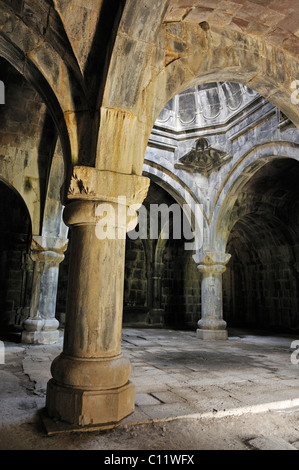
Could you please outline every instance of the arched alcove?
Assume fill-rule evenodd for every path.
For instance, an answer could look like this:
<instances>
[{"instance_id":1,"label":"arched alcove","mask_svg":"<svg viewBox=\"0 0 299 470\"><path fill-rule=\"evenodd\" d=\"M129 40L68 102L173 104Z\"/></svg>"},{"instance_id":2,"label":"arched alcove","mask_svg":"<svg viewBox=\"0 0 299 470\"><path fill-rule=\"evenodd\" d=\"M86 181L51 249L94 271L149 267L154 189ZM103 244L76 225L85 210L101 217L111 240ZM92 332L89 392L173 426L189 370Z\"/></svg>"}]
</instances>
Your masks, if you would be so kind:
<instances>
[{"instance_id":1,"label":"arched alcove","mask_svg":"<svg viewBox=\"0 0 299 470\"><path fill-rule=\"evenodd\" d=\"M193 251L185 249L185 243L191 241L185 238L187 221L181 207L163 187L153 181L143 205L147 214L147 236L143 239L133 239L129 232L127 239L126 246L125 280L124 289L124 325L152 326L159 327L166 326L174 328L194 328L198 317L200 297L200 285L195 263L192 258ZM139 232L138 225L135 233Z\"/></svg>"},{"instance_id":2,"label":"arched alcove","mask_svg":"<svg viewBox=\"0 0 299 470\"><path fill-rule=\"evenodd\" d=\"M224 277L224 316L230 326L248 326L272 330L299 332L299 294L298 258L299 250L298 227L298 215L299 193L298 189L299 163L292 159L279 159L269 163L256 173L245 186L236 203L240 211L245 203L247 214L243 214L235 224L228 239L227 250L232 256L230 263Z\"/></svg>"},{"instance_id":3,"label":"arched alcove","mask_svg":"<svg viewBox=\"0 0 299 470\"><path fill-rule=\"evenodd\" d=\"M0 180L0 334L4 333L8 331L14 330L22 325L23 320L27 318L29 314L32 278L33 264L29 257L29 251L31 240L31 221L28 210L21 196L11 187Z\"/></svg>"},{"instance_id":4,"label":"arched alcove","mask_svg":"<svg viewBox=\"0 0 299 470\"><path fill-rule=\"evenodd\" d=\"M297 275L297 251L298 223L297 207L298 196L296 187L298 178L298 132L293 123L268 101L253 90L244 85L233 82L212 82L202 85L195 85L170 100L157 118L149 142L145 159L145 167L148 175L153 178L159 176L161 186L170 180L173 188L179 184L182 195L191 194L193 199L202 205L204 218L205 242L204 249L219 252L225 251L232 255L224 280L225 317L228 323L277 328L296 329L298 320ZM203 163L212 160L212 152L219 152L223 165L211 166L211 171L202 171ZM173 290L179 295L180 290L188 278L182 266L176 265L180 281ZM209 152L197 151L196 142L205 139ZM174 308L184 313L184 308L177 297L173 303ZM173 241L169 241L164 253L174 248ZM193 296L195 291L189 288L188 295ZM200 314L198 305L197 309L198 319Z\"/></svg>"}]
</instances>

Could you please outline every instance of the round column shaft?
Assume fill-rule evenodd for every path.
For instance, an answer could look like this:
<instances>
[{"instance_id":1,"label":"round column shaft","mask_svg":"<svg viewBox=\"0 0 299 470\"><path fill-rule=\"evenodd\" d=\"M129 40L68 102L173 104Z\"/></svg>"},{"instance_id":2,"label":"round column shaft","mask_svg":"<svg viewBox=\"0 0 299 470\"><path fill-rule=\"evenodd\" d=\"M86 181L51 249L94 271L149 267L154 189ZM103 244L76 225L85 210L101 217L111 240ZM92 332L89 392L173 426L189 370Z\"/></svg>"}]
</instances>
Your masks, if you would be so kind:
<instances>
[{"instance_id":1,"label":"round column shaft","mask_svg":"<svg viewBox=\"0 0 299 470\"><path fill-rule=\"evenodd\" d=\"M64 260L64 253L67 248L68 240L56 238L38 237L33 237L30 256L35 263L34 270L30 314L29 318L24 321L21 342L27 344L53 344L58 342L59 336L59 330L58 332L59 322L55 317L56 309L56 304L59 270L59 264Z\"/></svg>"},{"instance_id":2,"label":"round column shaft","mask_svg":"<svg viewBox=\"0 0 299 470\"><path fill-rule=\"evenodd\" d=\"M48 383L46 408L49 416L56 420L82 427L92 426L105 427L113 426L134 411L135 387L129 380L131 369L129 360L122 356L121 345L125 251L126 231L131 228L131 218L137 222L136 211L128 211L129 205L126 197L120 198L122 203L117 202L117 194L122 182L125 194L138 194L135 187L130 188L130 181L136 181L128 175L119 175L78 167L75 182L80 181L80 193L76 195L77 185L70 195L74 198L67 203L64 213L64 220L71 230L71 246L65 331L63 351L53 362L51 368L52 378ZM85 180L89 181L86 185L94 196L100 191L92 186L107 187L106 196L88 199L81 195ZM107 210L111 215L99 220L99 214L104 214ZM107 236L103 236L103 225L107 230ZM127 215L133 213L128 220Z\"/></svg>"},{"instance_id":3,"label":"round column shaft","mask_svg":"<svg viewBox=\"0 0 299 470\"><path fill-rule=\"evenodd\" d=\"M225 255L213 253L210 253L203 258L203 262L197 267L202 274L201 291L201 318L198 323L197 337L201 339L226 340L228 336L226 327L227 325L223 318L223 305L222 282L222 276L226 269L226 264L230 258L230 255Z\"/></svg>"}]
</instances>

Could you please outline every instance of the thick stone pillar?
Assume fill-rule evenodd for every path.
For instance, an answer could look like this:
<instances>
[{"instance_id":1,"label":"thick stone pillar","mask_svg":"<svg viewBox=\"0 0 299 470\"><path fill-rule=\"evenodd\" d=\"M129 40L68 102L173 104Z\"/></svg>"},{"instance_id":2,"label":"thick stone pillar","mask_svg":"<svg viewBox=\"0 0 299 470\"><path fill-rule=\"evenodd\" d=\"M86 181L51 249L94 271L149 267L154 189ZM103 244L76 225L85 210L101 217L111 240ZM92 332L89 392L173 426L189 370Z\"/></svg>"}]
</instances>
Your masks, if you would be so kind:
<instances>
[{"instance_id":1,"label":"thick stone pillar","mask_svg":"<svg viewBox=\"0 0 299 470\"><path fill-rule=\"evenodd\" d=\"M223 307L222 284L222 275L226 269L226 265L230 259L230 255L223 253L206 253L202 260L198 266L199 271L202 273L201 294L202 313L201 318L198 323L197 337L204 340L226 340L228 336L226 327L227 327L226 323L223 319Z\"/></svg>"},{"instance_id":2,"label":"thick stone pillar","mask_svg":"<svg viewBox=\"0 0 299 470\"><path fill-rule=\"evenodd\" d=\"M59 264L63 261L65 252L68 245L68 240L57 238L38 236L34 236L32 242L30 256L34 262L34 266L32 290L30 310L30 315L23 325L24 328L21 339L22 343L31 344L53 344L57 342L59 338L59 330L58 332L59 322L55 317L57 292L59 271Z\"/></svg>"},{"instance_id":3,"label":"thick stone pillar","mask_svg":"<svg viewBox=\"0 0 299 470\"><path fill-rule=\"evenodd\" d=\"M148 182L146 178L100 171L93 168L77 167L73 176L69 198L64 214L65 223L70 227L72 239L70 258L68 292L63 353L54 360L51 370L53 378L48 383L46 408L49 416L56 420L82 427L94 426L103 427L114 425L134 411L135 394L134 386L129 380L131 368L129 360L122 356L121 345L124 273L126 230L132 230L124 216L131 204L141 204L147 192ZM104 214L106 209L110 215L100 219L98 214ZM106 225L107 237L103 237L103 225ZM131 210L132 217L137 223L137 214ZM87 194L81 188L88 188Z\"/></svg>"}]
</instances>

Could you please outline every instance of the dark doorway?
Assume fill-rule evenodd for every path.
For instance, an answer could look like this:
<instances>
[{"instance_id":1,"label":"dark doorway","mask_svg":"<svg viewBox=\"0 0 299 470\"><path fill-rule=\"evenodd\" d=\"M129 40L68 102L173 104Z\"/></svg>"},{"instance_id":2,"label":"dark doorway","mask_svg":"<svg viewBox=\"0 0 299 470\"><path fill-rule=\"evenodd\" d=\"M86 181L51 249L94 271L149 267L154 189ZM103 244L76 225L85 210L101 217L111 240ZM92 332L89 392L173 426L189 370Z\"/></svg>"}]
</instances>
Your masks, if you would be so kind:
<instances>
[{"instance_id":1,"label":"dark doorway","mask_svg":"<svg viewBox=\"0 0 299 470\"><path fill-rule=\"evenodd\" d=\"M32 278L33 264L29 257L29 251L32 233L31 228L31 220L26 206L22 198L11 187L0 181L0 331L2 335L11 332L20 330L23 322L29 315Z\"/></svg>"}]
</instances>

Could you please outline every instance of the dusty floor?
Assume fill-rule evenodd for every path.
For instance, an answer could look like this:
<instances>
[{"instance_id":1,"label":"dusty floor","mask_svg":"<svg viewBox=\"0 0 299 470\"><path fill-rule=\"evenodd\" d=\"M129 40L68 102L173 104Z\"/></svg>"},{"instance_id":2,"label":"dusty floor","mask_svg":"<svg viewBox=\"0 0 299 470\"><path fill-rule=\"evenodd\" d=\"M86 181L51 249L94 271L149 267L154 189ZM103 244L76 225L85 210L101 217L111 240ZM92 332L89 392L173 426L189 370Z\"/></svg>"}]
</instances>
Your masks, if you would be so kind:
<instances>
[{"instance_id":1,"label":"dusty floor","mask_svg":"<svg viewBox=\"0 0 299 470\"><path fill-rule=\"evenodd\" d=\"M229 341L219 342L203 342L196 339L195 333L178 331L125 329L123 333L123 353L131 358L132 366L132 379L136 387L136 411L114 430L79 433L47 434L40 412L44 409L46 384L50 377L50 363L62 349L62 336L59 345L43 346L29 346L5 340L5 364L0 366L0 450L7 450L149 450L272 450L299 450L299 364L291 362L291 342L299 338L288 336L266 336L240 331L230 331Z\"/></svg>"}]
</instances>

